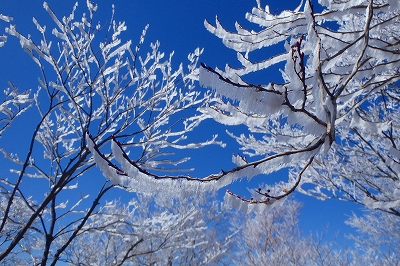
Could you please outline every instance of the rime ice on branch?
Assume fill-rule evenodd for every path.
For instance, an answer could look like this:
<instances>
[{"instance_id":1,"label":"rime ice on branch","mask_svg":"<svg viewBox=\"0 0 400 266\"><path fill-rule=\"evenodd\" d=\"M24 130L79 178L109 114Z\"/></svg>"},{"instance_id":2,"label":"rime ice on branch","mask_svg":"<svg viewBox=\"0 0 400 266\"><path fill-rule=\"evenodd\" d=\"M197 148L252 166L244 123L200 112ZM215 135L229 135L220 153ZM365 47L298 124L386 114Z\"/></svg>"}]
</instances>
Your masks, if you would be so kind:
<instances>
[{"instance_id":1,"label":"rime ice on branch","mask_svg":"<svg viewBox=\"0 0 400 266\"><path fill-rule=\"evenodd\" d=\"M315 12L311 1L307 0L293 11L284 11L276 15L269 11L269 7L262 8L260 4L246 15L247 20L262 27L260 31L248 31L236 22L236 33L224 29L217 18L215 26L206 21L205 26L212 33L221 39L228 48L235 50L242 67L234 68L227 65L224 70L211 68L203 65L200 71L200 83L205 87L212 88L221 99L214 104L202 109L203 113L225 125L245 125L255 136L233 135L246 155L265 157L255 163L237 157L233 160L242 169L251 168L254 173L266 175L284 168L290 169L287 183L271 184L277 194L268 193L274 196L287 194L296 189L304 193L321 198L335 197L357 202L372 208L377 208L398 215L400 207L400 159L399 126L400 30L399 2L395 1L370 0L340 1L320 0L325 9L320 13ZM278 63L286 64L281 70L283 82L274 81L267 85L256 85L245 82L245 75L257 71L267 70ZM280 43L285 49L283 53L269 58L258 58L255 63L249 56L253 51L269 47Z\"/></svg>"}]
</instances>

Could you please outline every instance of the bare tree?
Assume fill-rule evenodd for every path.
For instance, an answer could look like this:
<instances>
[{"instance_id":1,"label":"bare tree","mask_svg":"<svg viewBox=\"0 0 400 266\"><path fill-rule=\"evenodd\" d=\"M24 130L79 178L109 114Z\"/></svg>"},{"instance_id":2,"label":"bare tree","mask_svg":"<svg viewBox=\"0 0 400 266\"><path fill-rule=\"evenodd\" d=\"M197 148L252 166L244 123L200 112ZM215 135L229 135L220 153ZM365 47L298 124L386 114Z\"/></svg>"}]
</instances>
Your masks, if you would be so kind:
<instances>
[{"instance_id":1,"label":"bare tree","mask_svg":"<svg viewBox=\"0 0 400 266\"><path fill-rule=\"evenodd\" d=\"M14 86L6 91L5 100L0 104L1 132L10 132L16 119L30 119L34 126L23 128L30 141L25 154L17 154L11 149L0 149L11 170L11 174L0 179L1 200L0 205L0 259L2 263L21 264L27 259L31 265L55 265L73 241L89 230L87 224L106 215L102 199L107 192L116 187L128 189L122 179L103 179L96 169L95 163L87 146L86 135L90 132L90 139L100 148L114 139L131 148L131 156L135 156L135 163L146 170L163 171L173 170L188 158L172 157L173 149L195 148L210 144L218 144L214 139L189 145L185 141L185 134L193 130L206 117L195 110L209 99L210 95L195 91L193 82L198 79L198 57L202 51L198 49L188 56L189 61L186 69L181 65L173 70L172 54L165 59L158 42L152 44L149 53L139 56L147 28L143 32L137 45L133 49L131 40L122 41L122 35L126 28L124 23L118 23L113 19L114 9L109 25L102 25L93 20L97 6L87 1L88 12L77 19L77 3L68 17L58 18L45 1L44 8L56 25L49 35L46 27L40 24L40 19L32 19L40 34L28 35L18 32L14 24L5 29L8 34L17 37L24 50L38 66L42 74L38 88L31 92L20 93ZM187 217L172 215L167 230L172 230L172 223L186 223L197 212L186 212ZM18 141L10 134L1 138L1 148L7 142ZM85 184L91 184L90 193L77 188ZM111 159L114 155L108 151L103 158ZM23 116L28 108L29 118ZM192 114L186 119L185 111ZM140 237L132 245L139 244ZM32 194L32 183L36 191Z\"/></svg>"}]
</instances>

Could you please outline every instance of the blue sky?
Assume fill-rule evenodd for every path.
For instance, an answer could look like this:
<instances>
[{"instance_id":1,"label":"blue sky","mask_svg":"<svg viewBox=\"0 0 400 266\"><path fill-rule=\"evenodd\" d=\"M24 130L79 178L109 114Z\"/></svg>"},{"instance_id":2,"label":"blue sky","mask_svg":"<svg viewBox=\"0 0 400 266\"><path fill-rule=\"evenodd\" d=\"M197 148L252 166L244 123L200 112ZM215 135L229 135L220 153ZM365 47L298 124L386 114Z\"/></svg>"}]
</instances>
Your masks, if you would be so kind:
<instances>
[{"instance_id":1,"label":"blue sky","mask_svg":"<svg viewBox=\"0 0 400 266\"><path fill-rule=\"evenodd\" d=\"M111 16L111 4L115 3L115 20L120 21L126 21L128 31L123 35L136 44L145 25L150 24L145 43L142 47L147 48L151 42L160 41L162 50L167 54L175 50L174 60L177 64L181 62L186 62L187 55L197 47L205 48L201 57L201 61L212 67L218 66L222 69L226 63L238 65L235 52L231 51L222 44L221 40L209 33L203 26L204 18L213 23L217 14L222 25L228 29L233 30L236 19L247 28L257 29L256 25L251 24L245 20L245 13L250 12L252 7L256 5L256 0L168 0L141 0L117 0L113 1L95 1L100 6L94 18L106 25ZM332 237L339 230L339 240L344 232L349 232L349 228L342 223L352 211L359 211L359 207L353 203L341 202L337 200L320 201L298 194L294 195L305 204L301 211L300 226L305 233L321 231L329 224L328 237ZM1 64L0 69L0 89L8 88L7 81L11 81L22 90L38 88L37 77L40 76L39 70L28 55L24 54L16 39L11 37L5 47L0 49ZM0 5L0 14L11 15L14 19L12 23L17 25L17 29L24 34L36 34L36 29L31 19L34 15L42 25L48 24L49 29L54 27L42 5L42 1L17 0L1 0ZM215 131L219 132L222 139L232 145L232 148L223 149L206 148L198 152L194 160L199 160L197 174L203 176L233 165L230 163L232 153L239 153L233 141L226 136L223 126L208 122L200 127L201 132L209 132L211 136ZM262 1L262 5L270 4L270 11L278 12L284 9L293 9L299 4L299 0L272 0ZM58 16L64 16L69 14L75 1L69 1L49 0L49 5ZM267 183L270 179L256 178L250 182L245 181L231 185L235 193L248 194L246 187L257 188L259 183ZM251 79L263 79L260 83L268 82L272 78L281 78L273 71L261 76L252 76ZM20 140L16 148L24 149L24 130L16 130L12 132ZM85 10L86 1L80 1L78 10ZM19 127L29 124L29 119L25 119ZM0 25L3 29L7 24L1 21ZM280 178L279 174L274 177L275 180Z\"/></svg>"}]
</instances>

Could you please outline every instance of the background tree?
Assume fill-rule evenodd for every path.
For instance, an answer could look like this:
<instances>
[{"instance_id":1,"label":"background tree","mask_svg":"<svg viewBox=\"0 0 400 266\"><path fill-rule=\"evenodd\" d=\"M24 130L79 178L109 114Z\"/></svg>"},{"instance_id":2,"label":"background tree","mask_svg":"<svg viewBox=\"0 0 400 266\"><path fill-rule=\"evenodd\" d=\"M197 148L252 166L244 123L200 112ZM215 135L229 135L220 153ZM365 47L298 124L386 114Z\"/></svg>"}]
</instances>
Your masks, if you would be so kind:
<instances>
[{"instance_id":1,"label":"background tree","mask_svg":"<svg viewBox=\"0 0 400 266\"><path fill-rule=\"evenodd\" d=\"M153 200L148 197L139 196L139 200L133 199L127 204L121 205L116 201L109 202L100 208L99 212L84 226L79 234L68 247L65 253L64 260L72 265L218 265L225 259L227 250L231 244L229 232L219 227L223 225L228 226L227 215L221 211L218 202L206 202L201 206L192 203L199 202L191 198L180 201L176 201L168 207L155 204Z\"/></svg>"},{"instance_id":2,"label":"background tree","mask_svg":"<svg viewBox=\"0 0 400 266\"><path fill-rule=\"evenodd\" d=\"M353 216L345 222L357 229L360 234L350 235L348 243L339 243L334 239L328 240L323 232L310 233L302 232L298 220L302 205L296 201L288 199L283 204L272 209L252 213L245 216L241 215L235 215L231 231L237 232L234 236L233 241L234 245L231 252L227 255L233 263L245 265L258 265L268 263L272 265L349 265L397 265L399 260L397 252L399 245L399 220L397 216L381 211L370 211L363 217Z\"/></svg>"},{"instance_id":3,"label":"background tree","mask_svg":"<svg viewBox=\"0 0 400 266\"><path fill-rule=\"evenodd\" d=\"M164 60L164 54L159 51L159 42L153 43L148 53L143 56L139 55L147 28L143 32L136 47L132 48L132 40L123 41L121 37L126 28L124 23L118 23L113 19L114 9L109 24L104 26L93 19L97 6L87 0L87 13L76 19L78 5L74 6L70 15L59 19L45 1L43 6L56 26L49 35L47 28L40 24L40 19L32 19L40 35L28 35L18 32L13 24L6 29L8 34L17 37L24 50L38 66L41 73L38 88L30 92L21 93L14 87L5 91L5 99L0 106L2 147L9 147L4 143L16 141L11 127L24 115L28 115L33 126L26 125L23 130L29 137L26 151L18 153L18 146L0 150L8 161L12 175L1 177L0 230L0 260L5 261L13 257L12 264L20 264L28 258L29 264L54 265L63 255L70 244L87 229L86 223L104 219L106 211L115 212L117 207L111 208L107 205L99 208L106 193L116 187L128 189L123 181L124 174L119 172L120 179L104 180L94 168L95 164L87 147L86 134L91 132L91 140L96 142L97 147L102 147L113 139L120 140L123 145L130 147L136 163L146 170L168 171L186 160L171 155L172 149L195 148L215 143L214 138L208 141L187 145L185 141L185 134L193 130L205 116L193 111L209 99L209 95L194 90L194 82L198 77L197 60L202 51L198 49L188 56L189 62L187 68L179 65L173 70L172 54ZM178 234L172 223L186 223L193 218L193 211L169 217L158 216L161 221L169 222L169 226L158 228L160 235ZM77 193L77 187L91 183L91 191L98 191L93 194ZM199 230L205 226L200 222L192 230ZM191 114L186 120L181 113L185 111ZM104 158L112 158L113 154L107 151ZM29 108L29 114L23 112Z\"/></svg>"},{"instance_id":4,"label":"background tree","mask_svg":"<svg viewBox=\"0 0 400 266\"><path fill-rule=\"evenodd\" d=\"M373 265L398 265L400 262L400 257L398 253L400 245L400 236L399 234L400 220L399 216L392 215L391 213L384 212L377 210L366 210L363 216L360 217L354 214L345 222L349 225L357 229L357 234L353 234L349 236L355 243L356 248L361 251L360 253L365 255L358 257L358 262L362 265L368 264Z\"/></svg>"}]
</instances>

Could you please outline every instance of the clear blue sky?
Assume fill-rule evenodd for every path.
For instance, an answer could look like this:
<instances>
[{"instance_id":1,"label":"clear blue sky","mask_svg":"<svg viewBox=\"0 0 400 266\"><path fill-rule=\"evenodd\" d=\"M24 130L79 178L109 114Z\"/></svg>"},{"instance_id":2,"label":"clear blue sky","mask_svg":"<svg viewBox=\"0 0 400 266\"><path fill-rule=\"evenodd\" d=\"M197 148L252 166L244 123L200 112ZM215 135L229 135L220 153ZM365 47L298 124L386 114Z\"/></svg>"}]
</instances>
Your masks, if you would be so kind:
<instances>
[{"instance_id":1,"label":"clear blue sky","mask_svg":"<svg viewBox=\"0 0 400 266\"><path fill-rule=\"evenodd\" d=\"M115 3L115 15L117 21L126 21L128 29L124 36L132 40L135 46L142 30L146 24L150 24L144 47L148 47L150 43L159 40L161 44L161 50L167 54L175 50L174 60L177 64L186 61L187 54L191 52L197 47L205 48L201 61L212 67L218 66L222 69L226 63L237 65L236 54L224 46L221 40L209 33L203 26L204 18L213 23L217 14L221 22L227 29L234 30L234 22L237 20L248 28L258 29L256 25L251 24L245 20L245 13L250 11L256 4L255 0L146 0L117 0L113 1L95 1L99 6L95 19L107 24L111 15L111 4ZM352 210L358 211L359 207L352 203L341 202L337 200L320 201L296 194L296 198L300 199L304 204L300 220L301 229L305 232L314 231L321 231L329 224L329 236L333 235L337 230L341 236L350 229L343 222ZM11 37L6 46L0 49L1 64L0 69L0 90L6 89L8 79L22 89L34 89L38 87L37 78L40 74L37 68L28 55L24 54L16 39ZM24 34L31 33L35 35L37 31L31 20L34 15L43 26L47 23L49 30L54 27L42 5L42 1L18 0L1 0L0 5L0 13L13 17L18 30ZM201 151L197 155L201 160L197 174L201 176L232 166L230 162L232 153L238 153L237 146L233 145L233 149L215 150L208 148ZM278 12L284 9L292 9L298 5L301 0L271 0L261 1L262 5L269 4L271 11ZM68 15L75 1L69 1L49 0L49 5L58 16ZM237 193L247 194L247 187L256 188L259 183L267 183L269 179L256 178L249 183L247 181L235 184L231 188ZM201 127L206 132L219 131L221 137L229 143L234 144L225 134L223 126L214 126L210 127L211 123L207 123ZM79 0L79 10L85 10L86 1ZM24 132L18 130L14 132L19 139L23 139ZM277 77L275 73L269 73L261 78ZM5 27L8 23L0 22L1 29ZM23 147L23 140L18 144ZM29 123L28 119L23 123Z\"/></svg>"}]
</instances>

